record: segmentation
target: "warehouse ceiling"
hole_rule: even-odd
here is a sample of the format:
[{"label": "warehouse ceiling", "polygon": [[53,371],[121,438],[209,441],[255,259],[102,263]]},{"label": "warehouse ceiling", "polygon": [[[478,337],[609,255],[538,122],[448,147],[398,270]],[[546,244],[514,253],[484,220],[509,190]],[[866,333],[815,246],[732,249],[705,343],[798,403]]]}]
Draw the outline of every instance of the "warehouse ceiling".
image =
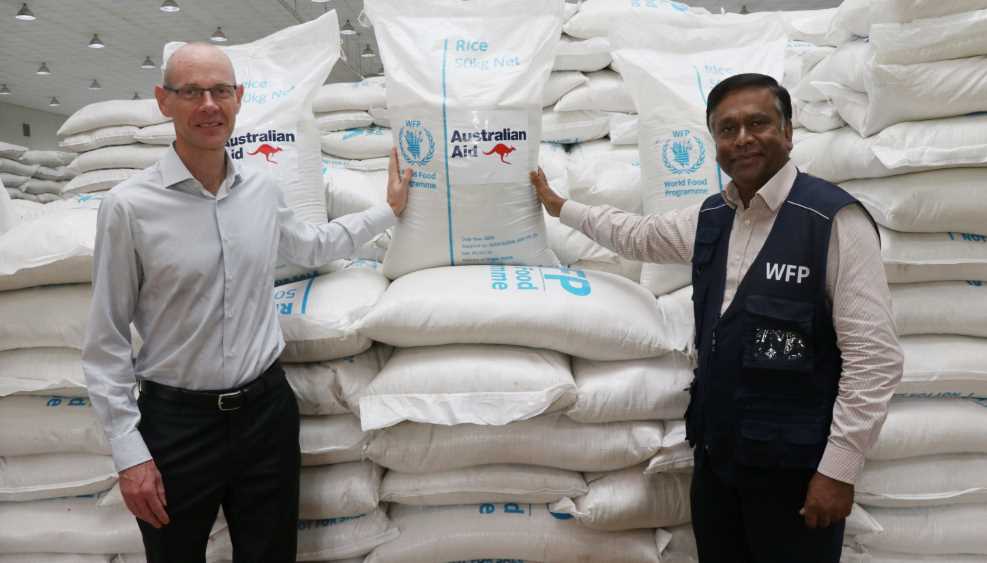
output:
[{"label": "warehouse ceiling", "polygon": [[[359,53],[369,44],[376,53],[377,47],[372,30],[357,23],[364,0],[332,0],[326,3],[316,3],[309,0],[175,0],[181,11],[170,13],[161,11],[162,0],[29,0],[25,3],[37,19],[26,22],[15,18],[25,0],[0,0],[0,92],[5,83],[11,94],[0,96],[0,104],[7,103],[67,115],[92,102],[113,99],[130,99],[136,91],[141,98],[151,97],[159,80],[162,48],[169,41],[207,41],[219,26],[232,44],[250,42],[283,28],[320,17],[325,11],[336,10],[342,26],[348,18],[358,34],[343,38],[343,49],[347,58],[336,65],[330,80],[352,80],[381,71],[379,58],[363,58]],[[87,47],[95,33],[105,45],[101,50]],[[140,68],[145,57],[150,57],[157,67],[149,70]],[[51,70],[51,75],[41,76],[36,73],[43,62]],[[56,96],[61,105],[53,108],[48,104]],[[95,79],[101,87],[98,91],[89,89]]]}]

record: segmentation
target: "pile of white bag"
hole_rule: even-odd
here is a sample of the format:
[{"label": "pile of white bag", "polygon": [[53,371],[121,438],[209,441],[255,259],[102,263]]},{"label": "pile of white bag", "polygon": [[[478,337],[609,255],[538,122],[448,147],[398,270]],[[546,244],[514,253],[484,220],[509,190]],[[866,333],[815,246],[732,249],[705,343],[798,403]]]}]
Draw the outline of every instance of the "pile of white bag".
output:
[{"label": "pile of white bag", "polygon": [[887,562],[980,560],[987,555],[984,527],[987,516],[987,447],[982,429],[987,417],[987,370],[984,366],[987,337],[984,281],[987,277],[987,211],[981,192],[987,173],[987,142],[983,115],[966,115],[987,110],[987,2],[979,0],[935,4],[905,0],[846,0],[834,18],[831,36],[848,40],[807,74],[793,93],[810,106],[827,105],[848,126],[809,136],[797,144],[792,156],[802,170],[839,183],[861,201],[879,225],[883,257],[892,293],[897,329],[905,355],[904,376],[882,432],[856,487],[857,499],[883,528],[883,533],[857,536],[859,561]]},{"label": "pile of white bag", "polygon": [[66,166],[74,159],[75,154],[54,150],[32,150],[25,147],[0,141],[0,181],[7,191],[10,199],[40,203],[47,203],[61,199],[66,182],[75,176],[75,172]]}]

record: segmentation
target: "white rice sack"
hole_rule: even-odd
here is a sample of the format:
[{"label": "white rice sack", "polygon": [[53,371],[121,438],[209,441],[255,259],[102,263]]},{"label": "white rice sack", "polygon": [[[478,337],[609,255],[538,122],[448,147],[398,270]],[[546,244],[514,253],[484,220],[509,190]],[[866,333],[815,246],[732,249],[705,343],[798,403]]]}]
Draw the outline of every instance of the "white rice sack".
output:
[{"label": "white rice sack", "polygon": [[31,165],[35,165],[53,168],[66,165],[72,162],[77,155],[73,152],[51,150],[28,150],[19,157],[19,161]]},{"label": "white rice sack", "polygon": [[10,198],[14,200],[25,200],[40,203],[39,197],[35,195],[26,193],[18,189],[8,188],[7,192]]},{"label": "white rice sack", "polygon": [[316,125],[321,133],[327,133],[349,129],[370,127],[373,123],[373,119],[370,114],[365,111],[336,111],[332,112],[315,114]]},{"label": "white rice sack", "polygon": [[960,505],[922,508],[869,508],[870,515],[883,527],[883,533],[862,535],[855,538],[859,544],[868,549],[919,554],[972,554],[987,555],[987,537],[984,533],[983,523],[987,521],[987,504],[964,504]]},{"label": "white rice sack", "polygon": [[[624,259],[585,236],[584,234],[561,223],[558,218],[546,216],[546,225],[550,248],[559,258],[563,265],[579,269],[587,269],[595,271],[605,271],[626,277],[636,282],[629,271],[633,269],[627,266],[630,262]],[[640,272],[638,267],[637,276]]]},{"label": "white rice sack", "polygon": [[82,337],[88,317],[92,286],[85,284],[69,285],[59,285],[0,292],[0,319],[5,319],[0,325],[0,351],[20,348],[63,347],[81,349]]},{"label": "white rice sack", "polygon": [[388,104],[400,163],[413,171],[408,207],[395,229],[384,265],[385,274],[392,278],[423,268],[448,265],[500,263],[553,266],[559,264],[547,246],[541,208],[531,188],[528,173],[536,168],[543,96],[562,22],[562,3],[545,0],[498,0],[480,5],[466,5],[454,0],[437,0],[414,4],[392,0],[380,0],[366,4],[367,12],[376,27],[388,84]]},{"label": "white rice sack", "polygon": [[548,563],[568,563],[576,561],[606,561],[610,563],[659,563],[659,558],[654,534],[651,530],[611,533],[590,530],[563,515],[552,514],[545,505],[537,504],[488,504],[439,507],[419,507],[396,505],[391,509],[391,517],[402,533],[397,539],[378,548],[368,556],[365,563],[432,563],[439,561],[499,560],[504,561],[542,561]]},{"label": "white rice sack", "polygon": [[632,213],[640,213],[642,209],[641,194],[641,169],[639,161],[631,163],[614,162],[597,164],[594,168],[595,181],[590,184],[580,183],[570,183],[570,199],[588,205],[610,205],[622,210]]},{"label": "white rice sack", "polygon": [[960,280],[987,280],[987,236],[967,233],[903,233],[880,227],[880,234],[883,260],[889,283],[905,283]]},{"label": "white rice sack", "polygon": [[325,465],[360,461],[369,436],[360,429],[360,423],[358,417],[348,414],[331,416],[302,416],[299,439],[302,456],[302,466]]},{"label": "white rice sack", "polygon": [[377,377],[366,388],[360,399],[361,426],[365,431],[389,427],[404,421],[443,425],[469,424],[488,425],[502,425],[567,408],[577,399],[568,356],[557,352],[517,346],[456,344],[452,345],[397,349]]},{"label": "white rice sack", "polygon": [[689,401],[688,387],[693,379],[692,363],[688,356],[680,353],[671,353],[657,358],[608,362],[586,360],[578,357],[573,359],[573,373],[578,391],[578,400],[565,414],[578,422],[592,423],[637,420],[672,419],[682,418]]},{"label": "white rice sack", "polygon": [[111,456],[86,454],[45,454],[35,455],[15,456],[0,458],[0,502],[17,501],[22,502],[35,500],[96,494],[110,489],[117,480],[117,473]]},{"label": "white rice sack", "polygon": [[372,77],[358,82],[346,82],[327,84],[320,87],[317,92],[313,101],[313,111],[317,113],[325,113],[339,111],[366,111],[373,107],[386,107],[386,92],[385,81],[383,77]]},{"label": "white rice sack", "polygon": [[918,335],[899,338],[904,355],[904,369],[902,379],[895,391],[896,394],[938,397],[962,397],[987,398],[987,368],[982,360],[987,356],[987,339],[965,336],[943,335]]},{"label": "white rice sack", "polygon": [[172,122],[166,122],[160,124],[143,127],[138,130],[134,136],[134,141],[139,143],[151,145],[169,145],[176,140],[176,133]]},{"label": "white rice sack", "polygon": [[598,71],[605,68],[611,63],[610,46],[609,40],[605,37],[597,37],[581,40],[563,34],[556,48],[552,70],[561,71],[571,70],[575,71],[590,72]]},{"label": "white rice sack", "polygon": [[827,95],[816,87],[814,83],[819,82],[827,82],[836,83],[857,92],[866,92],[866,79],[873,57],[873,48],[867,41],[853,41],[842,45],[831,54],[823,59],[804,75],[801,80],[791,93],[793,98],[811,102],[826,101]]},{"label": "white rice sack", "polygon": [[299,518],[306,520],[360,515],[369,513],[378,507],[378,493],[382,473],[381,468],[368,461],[359,461],[318,467],[305,467],[300,470],[300,493]]},{"label": "white rice sack", "polygon": [[776,13],[781,19],[790,40],[806,42],[816,45],[826,45],[826,37],[838,9],[834,7],[827,9],[798,10],[792,11],[781,11]]},{"label": "white rice sack", "polygon": [[381,483],[380,501],[422,506],[475,504],[484,502],[505,503],[509,502],[539,504],[557,501],[564,497],[574,497],[586,494],[589,490],[581,473],[552,468],[524,465],[486,465],[482,466],[419,474],[389,471]]},{"label": "white rice sack", "polygon": [[373,207],[386,205],[387,170],[359,170],[352,167],[353,162],[329,157],[323,157],[323,177],[325,184],[328,213],[329,218],[336,218],[369,209]]},{"label": "white rice sack", "polygon": [[377,346],[357,355],[316,363],[283,363],[286,377],[295,394],[301,415],[334,415],[357,412],[359,396],[365,388],[378,374],[381,366],[389,354],[389,347]]},{"label": "white rice sack", "polygon": [[1,141],[0,142],[0,157],[9,159],[16,160],[27,151],[30,150],[26,147]]},{"label": "white rice sack", "polygon": [[613,145],[637,145],[639,133],[639,119],[636,113],[627,114],[623,113],[612,113],[610,116],[609,128],[610,126],[609,139]]},{"label": "white rice sack", "polygon": [[112,169],[94,170],[89,172],[85,172],[68,181],[63,187],[63,194],[78,193],[88,193],[106,191],[112,188],[140,172],[142,170],[131,168],[122,168],[120,169]]},{"label": "white rice sack", "polygon": [[[948,60],[987,54],[987,9],[981,9],[934,18],[923,19],[908,23],[889,23],[873,25],[870,31],[870,41],[874,48],[876,62],[884,63],[905,64]],[[982,4],[981,8],[987,8],[987,2]]]},{"label": "white rice sack", "polygon": [[569,156],[564,146],[552,143],[541,143],[539,150],[539,165],[543,170],[550,181],[561,179],[567,180],[567,168]]},{"label": "white rice sack", "polygon": [[957,169],[946,169],[880,178],[846,181],[840,185],[861,201],[878,223],[895,231],[940,233],[945,232],[977,233],[985,230],[984,218],[987,214],[987,201],[983,196],[983,186],[987,181],[987,168],[961,168]]},{"label": "white rice sack", "polygon": [[359,128],[328,133],[321,137],[321,151],[343,159],[364,159],[388,157],[393,146],[391,130],[379,127],[363,127]]},{"label": "white rice sack", "polygon": [[0,181],[6,189],[14,189],[18,188],[28,181],[31,177],[14,174],[7,172],[0,172]]},{"label": "white rice sack", "polygon": [[60,165],[55,167],[39,166],[38,170],[35,173],[34,178],[42,180],[60,181],[72,179],[76,174],[71,171],[64,165]]},{"label": "white rice sack", "polygon": [[20,187],[23,192],[39,196],[43,194],[60,194],[63,190],[66,182],[61,182],[31,178]]},{"label": "white rice sack", "polygon": [[617,146],[605,140],[595,140],[573,145],[569,153],[568,172],[570,187],[577,189],[589,189],[596,184],[602,172],[609,169],[616,163],[636,165],[640,167],[640,154],[636,147],[624,146]]},{"label": "white rice sack", "polygon": [[987,114],[902,123],[886,128],[876,136],[872,151],[887,169],[900,170],[987,165]]},{"label": "white rice sack", "polygon": [[93,554],[132,552],[143,551],[143,544],[136,520],[132,514],[124,508],[110,510],[97,507],[93,499],[82,497],[11,503],[0,503],[0,553],[8,554],[50,552]]},{"label": "white rice sack", "polygon": [[349,356],[360,353],[370,347],[370,339],[356,332],[356,325],[374,305],[387,288],[388,280],[379,273],[369,268],[349,268],[341,271],[279,286],[274,289],[274,300],[286,346],[281,358],[287,362],[314,362]]},{"label": "white rice sack", "polygon": [[668,473],[686,473],[691,474],[694,466],[694,458],[692,448],[686,439],[686,429],[684,420],[665,421],[665,434],[662,447],[650,461],[644,471],[645,474]]},{"label": "white rice sack", "polygon": [[691,521],[689,490],[691,475],[665,473],[653,475],[643,475],[644,466],[635,466],[623,470],[597,475],[594,480],[589,480],[589,492],[583,496],[554,503],[550,508],[554,512],[571,515],[583,525],[596,530],[613,531],[662,527],[682,524]]},{"label": "white rice sack", "polygon": [[4,291],[45,285],[85,283],[91,282],[92,256],[96,230],[96,211],[88,209],[67,209],[47,214],[32,221],[21,222],[0,236],[0,291]]},{"label": "white rice sack", "polygon": [[389,469],[412,473],[425,473],[491,464],[526,464],[580,471],[608,471],[636,465],[655,454],[662,441],[662,425],[659,421],[598,424],[583,424],[575,422],[558,412],[500,426],[473,425],[441,426],[406,422],[374,433],[365,452],[368,458]]},{"label": "white rice sack", "polygon": [[834,104],[828,100],[820,102],[803,102],[795,101],[793,105],[801,126],[811,131],[820,133],[844,127],[847,123],[843,119]]},{"label": "white rice sack", "polygon": [[406,347],[459,343],[505,344],[549,349],[599,360],[631,359],[657,356],[667,351],[689,349],[693,330],[672,324],[682,320],[676,312],[666,313],[646,290],[627,280],[614,275],[576,270],[511,266],[463,266],[430,269],[413,273],[396,280],[361,324],[360,332],[370,338],[396,346]]},{"label": "white rice sack", "polygon": [[95,170],[128,168],[141,169],[147,168],[157,162],[168,151],[166,147],[153,146],[141,144],[126,145],[106,147],[80,154],[69,167],[73,172],[82,173]]},{"label": "white rice sack", "polygon": [[12,554],[0,555],[0,563],[35,563],[42,560],[46,563],[129,563],[129,560],[125,561],[117,561],[116,557],[110,554],[69,554],[47,553],[31,553],[27,554]]},{"label": "white rice sack", "polygon": [[[229,57],[234,67],[237,80],[245,89],[236,120],[236,128],[226,143],[228,155],[249,170],[262,170],[271,174],[281,187],[287,206],[293,209],[302,220],[313,223],[325,223],[326,215],[323,188],[319,175],[321,164],[318,133],[312,114],[312,101],[318,89],[325,81],[340,55],[340,40],[337,14],[333,10],[304,23],[285,28],[253,42],[221,48]],[[184,44],[170,41],[164,48],[163,60],[165,64],[172,53]],[[307,271],[296,267],[296,272]]]},{"label": "white rice sack", "polygon": [[960,504],[982,504],[987,502],[987,454],[954,454],[939,456],[929,456],[888,461],[871,461],[867,463],[855,485],[855,501],[867,506],[903,508],[937,506]]},{"label": "white rice sack", "polygon": [[135,125],[118,125],[105,127],[68,136],[59,141],[59,147],[71,152],[81,153],[109,146],[131,144],[135,142],[135,137],[139,130]]},{"label": "white rice sack", "polygon": [[68,118],[57,131],[58,137],[65,138],[76,134],[113,126],[126,125],[141,127],[170,121],[160,112],[156,99],[142,99],[140,100],[113,100],[93,103],[83,107]]},{"label": "white rice sack", "polygon": [[41,165],[35,164],[29,164],[6,158],[0,157],[0,172],[4,172],[13,175],[21,176],[31,178]]},{"label": "white rice sack", "polygon": [[890,288],[897,332],[901,336],[919,334],[949,334],[982,337],[987,337],[987,326],[983,321],[987,316],[987,289],[982,281],[949,281],[908,284],[892,284]]},{"label": "white rice sack", "polygon": [[781,85],[790,91],[796,88],[804,77],[821,61],[835,52],[833,47],[822,46],[811,43],[789,39],[785,53],[785,67],[783,79]]},{"label": "white rice sack", "polygon": [[60,393],[71,390],[82,397],[86,394],[86,384],[81,362],[80,350],[67,348],[26,348],[0,352],[0,397],[16,394]]},{"label": "white rice sack", "polygon": [[545,110],[542,115],[542,139],[546,142],[566,144],[582,143],[606,137],[609,131],[609,117],[606,113],[597,111],[583,111],[559,112],[552,110]]},{"label": "white rice sack", "polygon": [[352,517],[311,520],[300,520],[298,524],[298,541],[296,561],[314,561],[337,560],[363,556],[379,546],[391,542],[400,535],[399,529],[391,523],[383,509],[377,509],[365,515]]},{"label": "white rice sack", "polygon": [[45,204],[62,201],[62,196],[58,194],[50,193],[41,193],[37,195],[38,201]]},{"label": "white rice sack", "polygon": [[575,89],[587,83],[588,79],[583,73],[576,71],[553,71],[549,76],[545,86],[542,101],[542,106],[546,107],[554,105],[563,96]]},{"label": "white rice sack", "polygon": [[916,562],[929,563],[983,563],[983,557],[979,555],[961,555],[957,554],[947,555],[913,554],[882,552],[869,549],[859,554],[848,553],[848,548],[844,545],[843,558],[844,563],[912,563]]},{"label": "white rice sack", "polygon": [[863,138],[849,126],[834,130],[815,134],[796,143],[790,155],[800,171],[819,177],[833,183],[841,184],[850,179],[879,178],[921,170],[914,168],[903,168],[899,170],[892,170],[882,164],[875,154],[873,149],[878,137]]},{"label": "white rice sack", "polygon": [[61,453],[81,453],[109,455],[110,449],[101,425],[87,398],[12,396],[0,399],[0,456],[14,456]]},{"label": "white rice sack", "polygon": [[867,454],[867,458],[873,460],[893,460],[913,457],[965,453],[987,453],[987,433],[983,432],[987,419],[987,403],[981,400],[967,399],[940,399],[896,398],[890,404],[888,416],[876,443]]},{"label": "white rice sack", "polygon": [[564,24],[565,34],[578,38],[607,37],[620,22],[629,21],[640,21],[644,17],[649,15],[664,19],[693,10],[699,13],[709,13],[703,8],[691,8],[685,4],[667,0],[660,0],[653,2],[615,2],[611,0],[586,0],[580,4],[580,10]]},{"label": "white rice sack", "polygon": [[375,106],[367,110],[373,119],[373,125],[384,128],[391,128],[390,114],[386,107]]},{"label": "white rice sack", "polygon": [[601,70],[586,74],[589,83],[578,87],[563,96],[554,107],[555,111],[561,112],[572,111],[605,111],[631,113],[637,111],[621,76],[617,72],[610,70]]},{"label": "white rice sack", "polygon": [[698,563],[698,557],[696,541],[691,523],[682,525],[674,526],[658,530],[657,535],[659,542],[659,550],[665,544],[661,554],[661,563]]}]

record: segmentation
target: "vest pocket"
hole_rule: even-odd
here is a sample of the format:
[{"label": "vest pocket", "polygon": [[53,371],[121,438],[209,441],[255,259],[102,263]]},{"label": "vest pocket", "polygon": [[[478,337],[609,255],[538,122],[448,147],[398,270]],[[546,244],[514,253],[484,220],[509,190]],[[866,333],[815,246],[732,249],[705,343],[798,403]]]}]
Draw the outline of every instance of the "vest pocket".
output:
[{"label": "vest pocket", "polygon": [[813,325],[814,307],[812,303],[759,295],[751,295],[745,301],[743,366],[747,368],[804,372],[811,372],[813,365]]},{"label": "vest pocket", "polygon": [[745,419],[740,424],[735,453],[738,463],[745,465],[759,467],[795,467],[815,468],[823,452],[828,435],[828,423],[825,419],[811,420],[800,419],[783,421],[775,420]]}]

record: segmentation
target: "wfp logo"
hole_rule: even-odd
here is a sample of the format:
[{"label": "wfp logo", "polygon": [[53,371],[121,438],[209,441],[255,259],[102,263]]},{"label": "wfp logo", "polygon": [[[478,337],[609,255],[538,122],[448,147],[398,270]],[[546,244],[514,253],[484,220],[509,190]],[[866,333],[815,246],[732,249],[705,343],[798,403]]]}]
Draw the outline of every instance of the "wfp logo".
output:
[{"label": "wfp logo", "polygon": [[399,144],[404,160],[411,165],[420,166],[425,166],[433,160],[436,146],[433,136],[429,130],[421,125],[421,121],[413,120],[408,120],[401,128],[399,132]]},{"label": "wfp logo", "polygon": [[691,135],[689,130],[673,131],[672,137],[659,142],[661,146],[661,155],[662,161],[667,170],[673,174],[691,174],[697,172],[705,162],[706,154],[705,143],[697,136]]}]

